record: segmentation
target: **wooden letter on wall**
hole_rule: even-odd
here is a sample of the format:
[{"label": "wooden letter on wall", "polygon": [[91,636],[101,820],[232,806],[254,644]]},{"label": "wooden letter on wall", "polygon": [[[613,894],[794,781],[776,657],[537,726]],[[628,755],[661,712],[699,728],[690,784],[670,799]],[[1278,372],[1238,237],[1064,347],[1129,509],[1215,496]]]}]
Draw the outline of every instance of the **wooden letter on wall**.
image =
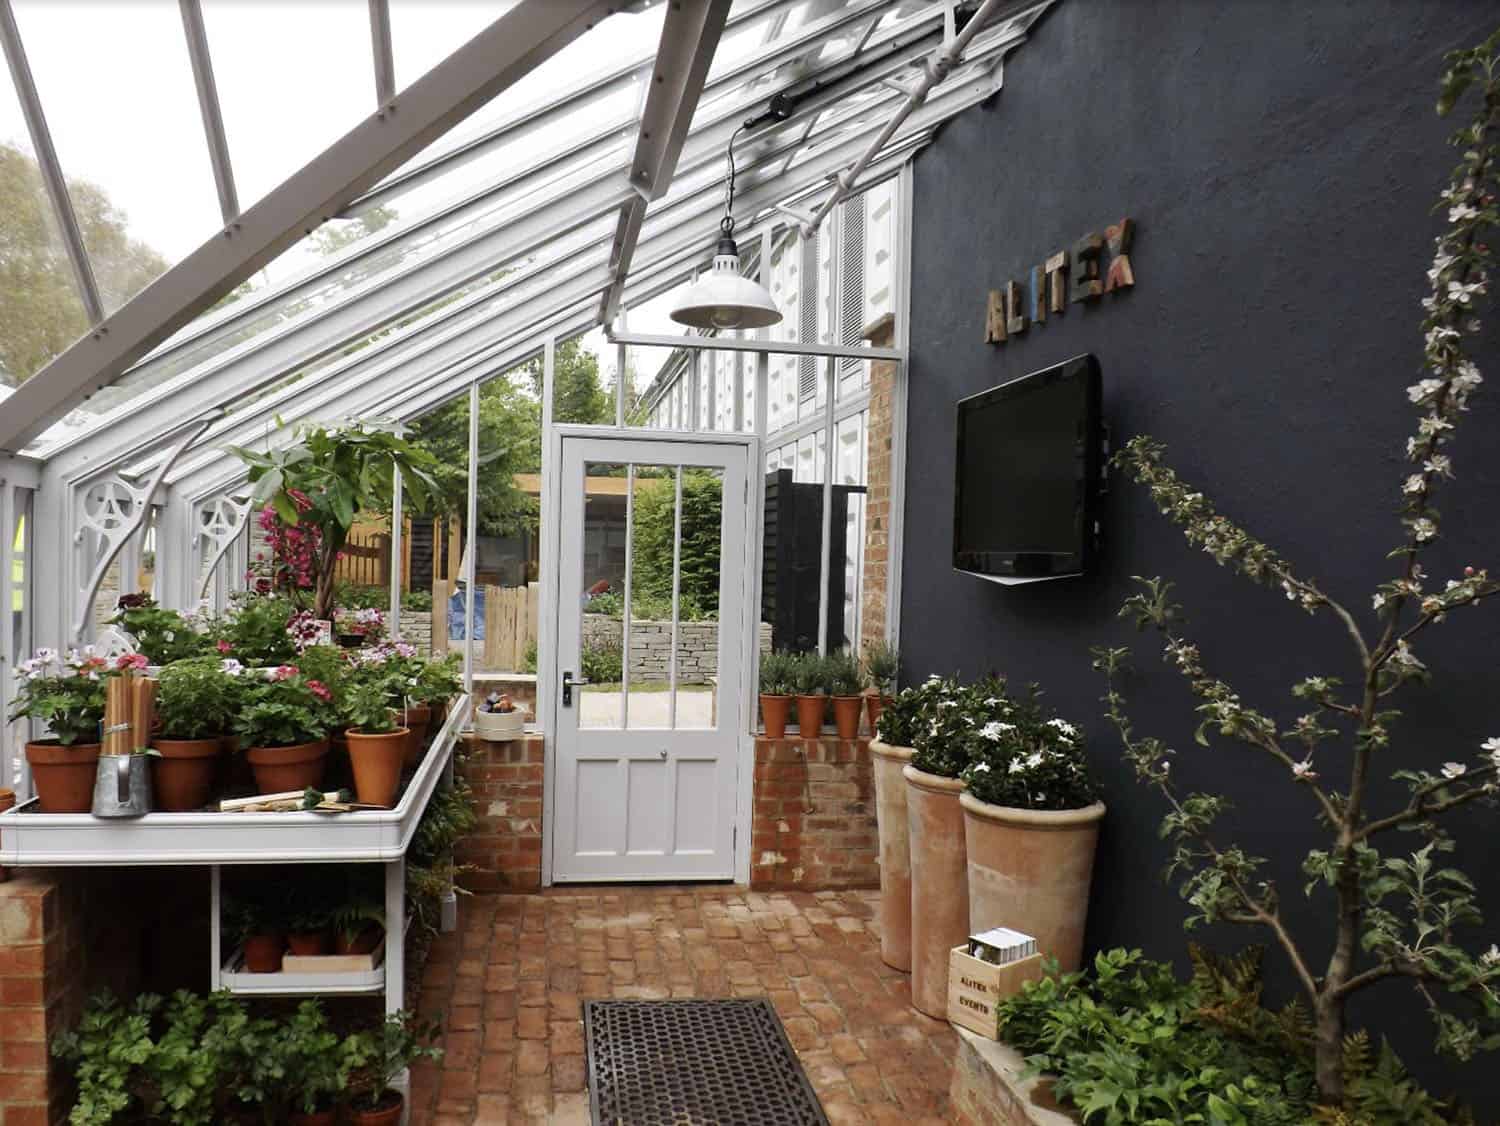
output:
[{"label": "wooden letter on wall", "polygon": [[1010,335],[1024,333],[1028,325],[1028,318],[1024,308],[1024,295],[1019,285],[1014,281],[1007,281],[1005,291],[1006,329]]},{"label": "wooden letter on wall", "polygon": [[1060,251],[1046,259],[1045,268],[1049,289],[1049,305],[1051,313],[1060,314],[1065,313],[1067,302],[1067,292],[1066,288],[1068,268],[1067,264],[1068,258],[1066,251]]},{"label": "wooden letter on wall", "polygon": [[1072,248],[1070,265],[1072,300],[1076,302],[1097,299],[1102,294],[1102,283],[1100,279],[1100,258],[1104,242],[1097,233],[1091,233],[1076,242]]},{"label": "wooden letter on wall", "polygon": [[1038,324],[1045,322],[1048,311],[1048,304],[1046,290],[1046,273],[1040,264],[1031,269],[1029,283],[1029,304],[1031,321]]},{"label": "wooden letter on wall", "polygon": [[1005,343],[1007,336],[1006,332],[1004,299],[1001,292],[997,290],[988,291],[985,326],[985,343]]},{"label": "wooden letter on wall", "polygon": [[1134,279],[1129,254],[1133,238],[1134,223],[1130,218],[1123,218],[1119,223],[1106,227],[1105,237],[1112,257],[1106,276],[1105,287],[1106,292],[1134,286]]}]

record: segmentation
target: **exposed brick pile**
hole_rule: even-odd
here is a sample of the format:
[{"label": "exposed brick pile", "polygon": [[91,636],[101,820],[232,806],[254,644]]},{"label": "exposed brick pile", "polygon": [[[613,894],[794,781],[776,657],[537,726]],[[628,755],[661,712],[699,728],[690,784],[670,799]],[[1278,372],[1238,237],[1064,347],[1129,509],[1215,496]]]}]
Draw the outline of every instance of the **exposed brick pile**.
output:
[{"label": "exposed brick pile", "polygon": [[[894,361],[871,361],[870,366],[870,393],[866,434],[866,486],[864,562],[861,589],[861,628],[860,649],[884,639],[889,595],[889,534],[891,507],[893,396],[897,367]],[[894,345],[894,318],[887,314],[865,330],[864,336],[872,347],[890,347]]]},{"label": "exposed brick pile", "polygon": [[872,774],[867,739],[771,740],[758,737],[756,747],[750,886],[759,889],[823,889],[873,887],[879,883],[878,854]]},{"label": "exposed brick pile", "polygon": [[474,792],[478,823],[474,830],[456,846],[456,860],[475,869],[461,877],[462,885],[476,891],[522,891],[540,888],[541,872],[544,761],[542,736],[536,735],[508,742],[491,742],[467,737],[459,768]]}]

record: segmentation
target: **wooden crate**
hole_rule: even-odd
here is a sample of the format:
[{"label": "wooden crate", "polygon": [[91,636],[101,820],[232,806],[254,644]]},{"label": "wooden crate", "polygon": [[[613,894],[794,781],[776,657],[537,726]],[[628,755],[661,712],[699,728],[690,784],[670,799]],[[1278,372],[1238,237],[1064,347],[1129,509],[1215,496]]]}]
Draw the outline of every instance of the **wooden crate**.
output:
[{"label": "wooden crate", "polygon": [[1020,991],[1023,983],[1042,978],[1042,955],[1038,953],[1005,965],[995,965],[970,956],[965,946],[953,947],[950,954],[948,1018],[951,1022],[991,1039],[999,1039],[997,1005]]}]

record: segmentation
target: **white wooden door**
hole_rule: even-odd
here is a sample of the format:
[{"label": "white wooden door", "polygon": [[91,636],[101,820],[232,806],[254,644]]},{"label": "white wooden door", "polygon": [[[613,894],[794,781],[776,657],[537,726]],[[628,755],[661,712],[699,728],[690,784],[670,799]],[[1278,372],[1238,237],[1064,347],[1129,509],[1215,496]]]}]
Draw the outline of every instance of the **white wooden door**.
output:
[{"label": "white wooden door", "polygon": [[561,438],[558,630],[552,714],[555,735],[553,877],[557,881],[726,879],[733,877],[738,753],[746,718],[744,695],[749,445],[745,440],[569,436]]}]

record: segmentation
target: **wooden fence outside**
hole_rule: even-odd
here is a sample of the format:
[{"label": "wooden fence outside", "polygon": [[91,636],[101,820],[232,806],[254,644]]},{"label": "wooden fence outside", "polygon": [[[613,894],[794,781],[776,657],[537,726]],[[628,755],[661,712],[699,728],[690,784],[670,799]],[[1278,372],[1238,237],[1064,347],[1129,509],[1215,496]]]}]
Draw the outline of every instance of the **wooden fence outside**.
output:
[{"label": "wooden fence outside", "polygon": [[[480,667],[488,671],[524,672],[528,652],[537,640],[539,628],[539,584],[534,582],[524,587],[483,586],[483,649],[475,654]],[[454,579],[438,579],[433,584],[432,643],[434,654],[447,652],[449,645],[448,603],[458,586]]]},{"label": "wooden fence outside", "polygon": [[[391,536],[385,519],[363,513],[354,524],[336,568],[336,579],[355,585],[387,587],[390,581]],[[431,546],[434,579],[450,579],[458,576],[462,550],[459,520],[421,517],[432,525]],[[412,590],[413,519],[407,515],[403,525],[401,560],[401,590]]]}]

